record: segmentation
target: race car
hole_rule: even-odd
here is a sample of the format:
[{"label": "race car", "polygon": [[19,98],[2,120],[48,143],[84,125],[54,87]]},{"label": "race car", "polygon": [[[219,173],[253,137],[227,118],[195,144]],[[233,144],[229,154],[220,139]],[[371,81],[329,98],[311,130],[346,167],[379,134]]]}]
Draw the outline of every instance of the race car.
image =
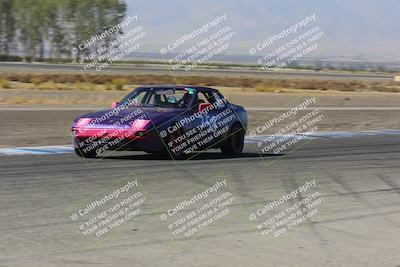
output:
[{"label": "race car", "polygon": [[224,154],[236,156],[242,153],[244,145],[244,138],[247,128],[247,113],[243,107],[231,103],[217,90],[209,87],[176,85],[149,85],[136,88],[119,102],[113,102],[111,108],[79,116],[73,121],[72,128],[73,143],[76,154],[81,157],[92,158],[107,151],[144,151],[150,153],[164,153],[169,155],[174,159],[184,158],[192,153],[212,148],[220,148]]}]

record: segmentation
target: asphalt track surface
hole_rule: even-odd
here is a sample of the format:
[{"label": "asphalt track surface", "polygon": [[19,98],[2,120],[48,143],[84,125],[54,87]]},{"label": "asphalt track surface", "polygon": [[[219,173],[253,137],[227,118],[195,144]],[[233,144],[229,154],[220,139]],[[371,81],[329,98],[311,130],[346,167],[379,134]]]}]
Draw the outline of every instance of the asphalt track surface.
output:
[{"label": "asphalt track surface", "polygon": [[[115,65],[102,71],[101,74],[115,74],[128,75],[133,74],[138,75],[143,74],[185,76],[189,74],[195,76],[235,77],[263,78],[290,79],[337,80],[354,80],[377,81],[394,81],[394,75],[355,73],[316,72],[318,71],[265,71],[257,70],[235,69],[194,69],[189,72],[182,70],[174,70],[164,67],[147,67],[149,66],[140,67],[132,65]],[[86,74],[99,75],[99,72],[93,71],[84,71],[81,65],[66,64],[26,63],[10,63],[2,62],[0,65],[0,72],[25,73],[42,73],[46,74],[50,73],[79,74]]]},{"label": "asphalt track surface", "polygon": [[[191,160],[175,162],[163,157],[142,153],[117,153],[101,159],[84,160],[72,154],[7,156],[0,157],[0,208],[1,212],[0,231],[0,266],[247,266],[400,266],[400,135],[377,136],[344,138],[319,138],[306,143],[296,150],[280,155],[260,155],[251,144],[246,145],[245,153],[239,158],[225,158],[217,151],[209,151]],[[111,186],[115,181],[135,175],[146,192],[152,208],[145,206],[140,214],[106,239],[99,242],[83,237],[70,217],[69,209]],[[166,207],[174,207],[181,196],[187,196],[214,184],[212,177],[218,177],[222,173],[229,178],[230,188],[236,199],[227,217],[210,225],[189,238],[174,237],[160,218]],[[316,178],[325,200],[318,214],[280,236],[261,236],[255,224],[249,220],[249,214],[280,194],[290,192],[300,185],[299,178],[311,176]]]}]

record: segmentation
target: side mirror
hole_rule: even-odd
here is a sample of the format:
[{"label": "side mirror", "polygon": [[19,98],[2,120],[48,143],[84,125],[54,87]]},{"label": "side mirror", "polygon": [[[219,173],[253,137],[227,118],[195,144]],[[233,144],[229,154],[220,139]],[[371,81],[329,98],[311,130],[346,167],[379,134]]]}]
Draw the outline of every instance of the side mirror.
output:
[{"label": "side mirror", "polygon": [[111,106],[113,110],[114,109],[114,107],[115,109],[118,104],[118,102],[112,102]]},{"label": "side mirror", "polygon": [[198,112],[199,112],[212,105],[209,103],[200,103],[198,107]]}]

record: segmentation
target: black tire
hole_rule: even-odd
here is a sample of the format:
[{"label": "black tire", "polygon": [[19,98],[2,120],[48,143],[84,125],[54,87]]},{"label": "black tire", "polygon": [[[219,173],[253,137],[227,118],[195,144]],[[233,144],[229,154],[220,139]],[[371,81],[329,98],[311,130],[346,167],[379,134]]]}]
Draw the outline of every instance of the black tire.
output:
[{"label": "black tire", "polygon": [[94,151],[85,152],[81,149],[76,148],[74,149],[76,154],[80,157],[87,158],[95,158],[97,155],[98,154]]},{"label": "black tire", "polygon": [[221,148],[222,153],[226,155],[233,156],[237,156],[241,154],[243,150],[244,144],[244,136],[242,127],[238,124],[234,124],[229,133],[229,136],[225,142],[224,146],[222,147]]}]

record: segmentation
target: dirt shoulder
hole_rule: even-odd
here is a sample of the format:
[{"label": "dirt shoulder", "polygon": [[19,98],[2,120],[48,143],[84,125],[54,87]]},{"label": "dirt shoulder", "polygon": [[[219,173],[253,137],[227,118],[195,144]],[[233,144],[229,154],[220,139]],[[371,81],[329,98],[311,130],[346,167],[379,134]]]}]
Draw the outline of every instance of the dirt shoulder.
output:
[{"label": "dirt shoulder", "polygon": [[[353,106],[400,107],[400,93],[368,92],[350,92],[330,91],[308,90],[300,90],[285,92],[258,92],[254,90],[238,88],[239,87],[214,87],[221,91],[230,102],[247,107],[279,107],[284,106],[292,100],[302,96],[317,96],[319,103],[323,106],[340,106],[349,107]],[[120,100],[130,91],[134,89],[134,85],[121,91],[106,91],[102,90],[96,91],[74,90],[43,90],[21,89],[0,89],[0,107],[80,107],[84,109],[90,107],[104,107],[109,106],[111,102]]]}]

